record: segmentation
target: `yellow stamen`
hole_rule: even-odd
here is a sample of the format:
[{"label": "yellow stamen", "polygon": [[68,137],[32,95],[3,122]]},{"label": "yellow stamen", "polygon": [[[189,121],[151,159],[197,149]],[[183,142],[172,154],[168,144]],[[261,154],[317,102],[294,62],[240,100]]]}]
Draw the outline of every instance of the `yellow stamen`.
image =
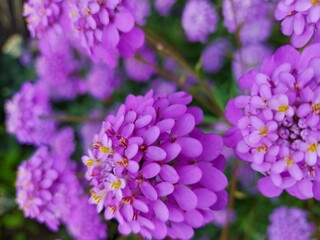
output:
[{"label": "yellow stamen", "polygon": [[285,157],[284,159],[286,163],[286,167],[288,168],[292,166],[294,162],[292,158],[290,157]]},{"label": "yellow stamen", "polygon": [[318,0],[311,0],[310,3],[315,6],[316,5],[320,5],[320,1]]},{"label": "yellow stamen", "polygon": [[86,8],[84,11],[86,15],[90,15],[91,11],[89,8]]},{"label": "yellow stamen", "polygon": [[94,160],[93,159],[89,159],[86,163],[85,165],[88,166],[93,166],[94,162]]},{"label": "yellow stamen", "polygon": [[95,204],[99,204],[102,199],[102,197],[98,195],[94,194],[95,195],[92,195],[93,200],[97,203]]},{"label": "yellow stamen", "polygon": [[110,152],[110,148],[104,146],[100,146],[99,149],[102,153],[107,154],[111,153]]},{"label": "yellow stamen", "polygon": [[116,181],[110,184],[110,187],[113,189],[119,189],[121,186],[121,181],[119,180]]},{"label": "yellow stamen", "polygon": [[314,114],[319,114],[320,112],[320,103],[316,103],[318,104],[311,104],[311,106],[313,110]]},{"label": "yellow stamen", "polygon": [[261,135],[265,137],[268,136],[269,129],[266,127],[263,128],[259,130],[259,135]]},{"label": "yellow stamen", "polygon": [[116,206],[108,206],[108,211],[112,213],[115,213],[116,209]]},{"label": "yellow stamen", "polygon": [[268,151],[268,147],[264,144],[261,144],[260,146],[255,149],[259,152],[263,151],[266,152]]},{"label": "yellow stamen", "polygon": [[315,152],[317,150],[318,144],[316,143],[314,143],[310,145],[307,150],[310,152]]},{"label": "yellow stamen", "polygon": [[286,112],[289,108],[289,106],[283,105],[281,106],[279,106],[278,109],[279,112]]}]

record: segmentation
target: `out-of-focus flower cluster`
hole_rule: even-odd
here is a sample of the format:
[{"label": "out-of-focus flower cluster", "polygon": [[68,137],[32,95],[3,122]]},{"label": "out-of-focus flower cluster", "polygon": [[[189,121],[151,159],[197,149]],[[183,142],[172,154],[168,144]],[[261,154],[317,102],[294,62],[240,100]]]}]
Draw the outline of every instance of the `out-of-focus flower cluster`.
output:
[{"label": "out-of-focus flower cluster", "polygon": [[319,111],[320,107],[319,82],[320,77],[318,67],[320,60],[320,44],[307,46],[301,54],[291,46],[285,46],[278,49],[274,55],[266,59],[259,69],[253,70],[240,79],[240,86],[244,89],[250,91],[248,95],[239,96],[229,102],[226,113],[228,120],[235,125],[229,132],[225,138],[227,144],[235,148],[236,153],[242,160],[250,162],[253,169],[265,175],[258,183],[259,190],[265,195],[271,197],[280,195],[283,190],[300,199],[314,198],[319,199],[319,158],[320,154],[319,141]]},{"label": "out-of-focus flower cluster", "polygon": [[219,210],[226,206],[227,201],[225,188],[227,184],[227,179],[223,173],[225,162],[224,157],[220,155],[222,148],[222,138],[214,134],[205,134],[195,126],[202,122],[203,114],[199,108],[186,106],[192,101],[192,97],[184,92],[179,92],[168,95],[164,94],[154,96],[152,91],[143,96],[137,96],[129,95],[115,115],[108,115],[102,126],[100,133],[94,137],[92,148],[88,151],[88,155],[83,157],[83,161],[87,168],[86,176],[92,185],[90,202],[97,204],[98,212],[105,208],[104,215],[107,220],[114,218],[119,222],[119,230],[121,234],[139,233],[144,237],[161,239],[167,236],[174,238],[187,239],[193,237],[193,228],[198,228],[214,219],[214,210]]},{"label": "out-of-focus flower cluster", "polygon": [[270,214],[269,219],[271,223],[268,228],[268,235],[270,240],[280,240],[284,239],[297,240],[306,240],[311,239],[312,234],[315,230],[315,226],[308,222],[308,213],[305,211],[298,208],[289,208],[285,206],[282,206],[277,208]]},{"label": "out-of-focus flower cluster", "polygon": [[292,0],[288,1],[280,0],[275,11],[275,18],[279,21],[281,21],[281,29],[283,34],[287,36],[291,36],[291,44],[295,47],[299,48],[305,46],[309,41],[314,42],[319,42],[320,32],[319,34],[320,24],[320,4],[319,0]]}]

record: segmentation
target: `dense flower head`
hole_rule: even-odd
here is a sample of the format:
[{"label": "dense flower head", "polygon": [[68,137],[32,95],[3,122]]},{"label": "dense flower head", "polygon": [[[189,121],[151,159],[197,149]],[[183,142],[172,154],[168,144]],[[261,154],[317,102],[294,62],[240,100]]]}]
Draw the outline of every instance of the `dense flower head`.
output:
[{"label": "dense flower head", "polygon": [[67,229],[71,236],[78,240],[101,240],[106,239],[107,231],[106,225],[101,220],[99,215],[97,214],[96,209],[93,205],[89,204],[87,196],[80,196],[76,201],[73,206],[72,211],[68,217],[66,224]]},{"label": "dense flower head", "polygon": [[262,19],[257,19],[253,21],[250,21],[242,25],[242,26],[239,32],[239,37],[242,44],[245,45],[258,43],[266,41],[270,36],[272,32],[273,22],[268,18],[260,18]]},{"label": "dense flower head", "polygon": [[127,74],[131,79],[136,81],[139,82],[144,82],[148,81],[153,74],[155,74],[155,70],[154,65],[156,65],[157,61],[157,59],[155,54],[151,49],[147,47],[143,47],[137,51],[138,57],[142,59],[129,58],[125,59],[124,62],[125,70]]},{"label": "dense flower head", "polygon": [[155,8],[160,15],[164,16],[168,16],[173,6],[176,2],[176,0],[155,0],[154,3]]},{"label": "dense flower head", "polygon": [[183,11],[182,20],[182,26],[189,41],[194,42],[202,42],[202,43],[206,42],[209,34],[215,32],[219,17],[213,4],[212,4],[207,0],[189,0],[186,5]]},{"label": "dense flower head", "polygon": [[203,51],[201,55],[201,59],[204,71],[211,73],[213,73],[218,71],[222,68],[224,58],[231,46],[230,42],[227,39],[221,38],[219,39],[218,39],[214,42],[208,45]]},{"label": "dense flower head", "polygon": [[283,34],[287,36],[291,36],[291,41],[292,45],[298,48],[305,46],[315,35],[319,34],[320,24],[320,4],[319,0],[292,0],[290,1],[280,0],[275,11],[275,18],[279,21],[281,21],[281,29]]},{"label": "dense flower head", "polygon": [[[79,191],[82,191],[72,167],[67,165],[65,159],[55,158],[51,153],[47,147],[41,146],[30,159],[25,161],[19,166],[16,183],[17,193],[16,199],[20,209],[22,209],[26,217],[33,218],[41,223],[45,223],[52,231],[57,231],[59,226],[68,216],[71,210],[72,199],[77,196]],[[61,163],[63,167],[60,166]]]},{"label": "dense flower head", "polygon": [[285,206],[281,206],[273,210],[269,217],[271,223],[268,228],[268,232],[269,240],[280,240],[284,239],[297,240],[307,240],[311,239],[311,237],[315,229],[314,225],[308,222],[308,213],[305,211],[298,208],[293,208],[295,207],[290,208]]},{"label": "dense flower head", "polygon": [[145,25],[148,17],[151,13],[151,4],[149,0],[127,0],[127,4],[130,9],[132,12],[135,19],[135,22],[140,25]]},{"label": "dense flower head", "polygon": [[41,81],[48,89],[51,98],[55,100],[66,99],[72,99],[86,91],[86,83],[78,75],[79,71],[81,70],[82,62],[74,56],[74,51],[61,29],[58,31],[49,31],[43,36],[39,42],[40,55],[36,62],[36,69]]},{"label": "dense flower head", "polygon": [[44,86],[38,83],[36,85],[29,82],[25,82],[19,91],[15,94],[11,100],[7,101],[5,106],[6,114],[6,127],[8,132],[16,136],[19,142],[29,144],[39,145],[47,142],[55,129],[56,121],[45,119],[41,119],[41,116],[52,114],[52,110],[49,101],[48,91]]},{"label": "dense flower head", "polygon": [[99,63],[101,64],[95,64],[90,71],[88,75],[88,92],[94,97],[98,99],[104,100],[108,99],[119,86],[120,86],[121,80],[120,76],[116,69],[112,68],[105,64]]},{"label": "dense flower head", "polygon": [[101,60],[105,61],[108,64],[115,65],[119,54],[125,57],[132,57],[135,51],[143,45],[144,41],[144,35],[141,29],[135,26],[135,19],[134,14],[130,9],[126,0],[114,0],[110,1],[98,0],[71,0],[69,3],[69,7],[68,11],[71,19],[73,29],[81,43],[93,60],[97,62]]},{"label": "dense flower head", "polygon": [[63,0],[28,0],[23,7],[23,16],[26,18],[27,26],[33,38],[34,37],[40,37],[57,22],[60,17],[62,13],[62,4]]},{"label": "dense flower head", "polygon": [[234,54],[234,59],[232,63],[232,67],[233,73],[237,81],[238,80],[239,80],[242,75],[252,69],[259,66],[263,61],[265,58],[272,54],[272,51],[270,47],[265,44],[258,43],[260,44],[253,44],[243,47],[242,48],[237,50]]},{"label": "dense flower head", "polygon": [[259,0],[223,0],[223,6],[222,11],[224,19],[224,24],[230,33],[234,33],[239,27],[248,23],[254,22],[261,19],[270,19],[270,10],[273,4],[269,1]]},{"label": "dense flower head", "polygon": [[319,67],[320,61],[320,44],[315,44],[306,47],[301,54],[289,45],[281,47],[271,56],[267,58],[259,68],[251,71],[239,80],[239,84],[242,89],[249,91],[248,95],[239,96],[229,102],[226,112],[227,119],[235,125],[224,138],[229,146],[234,147],[240,159],[251,162],[251,167],[265,176],[258,181],[258,188],[263,194],[269,197],[279,196],[283,190],[300,199],[316,198],[320,199],[319,161],[320,157],[319,137],[320,105]]},{"label": "dense flower head", "polygon": [[151,85],[151,89],[155,90],[154,91],[154,95],[155,93],[156,95],[162,93],[168,94],[172,94],[172,93],[176,92],[177,88],[177,86],[173,83],[169,81],[162,78],[156,78],[156,79],[152,81]]},{"label": "dense flower head", "polygon": [[95,136],[92,147],[82,159],[87,168],[86,176],[92,185],[90,202],[97,204],[98,212],[105,208],[104,215],[106,219],[116,218],[119,223],[119,230],[121,234],[139,233],[145,238],[150,238],[162,239],[168,236],[172,238],[187,239],[193,237],[193,228],[198,228],[213,220],[214,216],[213,211],[221,209],[226,206],[227,194],[225,190],[228,181],[222,171],[226,162],[221,154],[223,142],[220,136],[212,133],[206,134],[196,127],[203,119],[203,113],[199,108],[186,106],[192,101],[192,97],[184,92],[177,92],[169,95],[161,94],[154,96],[152,90],[144,96],[137,96],[129,95],[115,115],[108,115],[102,126],[100,133]]}]

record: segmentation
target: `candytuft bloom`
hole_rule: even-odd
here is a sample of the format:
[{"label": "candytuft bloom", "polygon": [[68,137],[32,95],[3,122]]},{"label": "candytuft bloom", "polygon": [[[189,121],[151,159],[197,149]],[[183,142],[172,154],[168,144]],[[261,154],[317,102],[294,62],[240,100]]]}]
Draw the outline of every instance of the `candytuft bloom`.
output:
[{"label": "candytuft bloom", "polygon": [[132,57],[137,49],[143,45],[144,41],[144,35],[141,29],[135,26],[135,20],[134,15],[127,4],[125,0],[114,1],[92,0],[70,0],[68,12],[72,23],[72,27],[78,38],[93,60],[97,62],[101,60],[105,61],[108,64],[115,65],[119,54],[125,57]]},{"label": "candytuft bloom", "polygon": [[273,210],[269,217],[271,223],[268,228],[268,235],[270,240],[280,240],[284,239],[297,240],[307,240],[311,239],[311,236],[315,230],[314,225],[308,222],[308,213],[305,211],[298,208],[289,208],[285,206],[281,206]]},{"label": "candytuft bloom", "polygon": [[156,65],[157,61],[156,55],[154,53],[150,48],[146,47],[139,49],[138,54],[141,59],[129,58],[125,59],[124,62],[125,69],[127,74],[131,79],[136,81],[139,82],[144,82],[149,80],[150,78],[155,72],[153,65]]},{"label": "candytuft bloom", "polygon": [[215,8],[208,0],[189,0],[186,5],[183,11],[182,20],[182,26],[189,41],[194,42],[202,42],[202,43],[206,42],[209,34],[215,32],[217,23],[219,18]]},{"label": "candytuft bloom", "polygon": [[39,145],[45,143],[47,143],[52,134],[55,129],[55,123],[53,120],[41,119],[41,116],[46,115],[50,115],[52,111],[49,101],[48,91],[42,84],[33,84],[29,82],[25,82],[19,91],[15,94],[11,100],[7,101],[5,106],[6,114],[6,127],[8,132],[16,136],[19,142],[29,144]]},{"label": "candytuft bloom", "polygon": [[176,0],[155,0],[154,2],[155,8],[160,15],[164,16],[168,16],[173,6],[176,2]]},{"label": "candytuft bloom", "polygon": [[95,98],[99,99],[104,100],[108,99],[119,86],[121,82],[121,79],[116,69],[112,68],[105,64],[95,64],[90,71],[88,75],[88,92]]},{"label": "candytuft bloom", "polygon": [[230,42],[226,39],[222,38],[220,38],[206,47],[201,54],[201,59],[204,71],[209,72],[207,73],[212,73],[216,72],[220,70],[223,64],[224,58],[226,54],[231,47],[231,46]]},{"label": "candytuft bloom", "polygon": [[19,166],[16,183],[17,193],[16,199],[20,209],[24,212],[25,217],[33,218],[41,223],[45,223],[52,231],[57,231],[59,226],[68,216],[72,210],[72,202],[73,198],[77,197],[78,193],[81,189],[73,169],[66,163],[65,159],[54,158],[47,147],[40,147],[29,160],[25,161]]},{"label": "candytuft bloom", "polygon": [[213,220],[214,216],[214,210],[219,210],[226,206],[227,194],[225,190],[227,179],[222,171],[225,164],[225,158],[220,154],[223,146],[221,136],[214,134],[205,134],[195,126],[203,120],[203,114],[200,108],[186,106],[192,101],[192,97],[184,92],[177,92],[169,95],[163,94],[154,96],[151,90],[144,96],[137,96],[129,95],[115,115],[108,115],[100,131],[95,137],[91,148],[82,159],[87,168],[86,176],[92,185],[90,202],[96,204],[99,212],[104,208],[104,215],[107,220],[114,218],[119,222],[119,230],[121,234],[138,233],[149,239],[154,238],[161,239],[167,236],[173,238],[188,239],[193,236],[194,230]]},{"label": "candytuft bloom", "polygon": [[40,37],[57,22],[60,17],[62,13],[62,6],[63,0],[30,0],[24,4],[23,9],[23,15],[26,19],[27,26],[33,38],[34,37]]},{"label": "candytuft bloom", "polygon": [[319,83],[320,75],[318,69],[320,61],[320,44],[316,44],[306,47],[301,54],[289,45],[279,48],[274,55],[267,58],[259,68],[251,71],[239,80],[239,84],[244,90],[249,91],[248,95],[239,96],[229,102],[226,111],[226,117],[234,126],[225,137],[225,142],[228,146],[233,148],[240,159],[250,162],[252,168],[265,176],[258,181],[258,187],[261,193],[268,197],[274,197],[280,195],[283,190],[300,199],[316,198],[320,199],[319,165],[320,153],[319,136],[320,110],[320,87]]},{"label": "candytuft bloom", "polygon": [[287,1],[281,0],[278,4],[275,12],[275,16],[276,20],[281,21],[281,29],[283,34],[287,36],[291,36],[291,44],[298,48],[305,46],[315,35],[319,35],[320,23],[320,4],[319,0],[297,0]]}]

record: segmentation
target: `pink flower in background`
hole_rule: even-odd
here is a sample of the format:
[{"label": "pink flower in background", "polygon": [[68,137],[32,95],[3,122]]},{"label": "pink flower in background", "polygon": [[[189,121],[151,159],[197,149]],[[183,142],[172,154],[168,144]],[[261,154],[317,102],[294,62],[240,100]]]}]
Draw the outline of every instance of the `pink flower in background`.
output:
[{"label": "pink flower in background", "polygon": [[320,199],[319,183],[320,136],[319,132],[320,110],[320,88],[319,84],[320,76],[318,68],[320,61],[320,44],[316,44],[306,47],[301,54],[290,46],[284,46],[278,49],[275,54],[267,58],[259,68],[251,71],[242,77],[239,81],[243,89],[249,91],[248,95],[238,96],[227,104],[226,117],[234,126],[225,136],[225,142],[228,146],[233,148],[240,159],[250,162],[252,168],[265,176],[258,181],[258,187],[261,193],[268,197],[279,196],[284,189],[290,194],[300,199],[316,198]]},{"label": "pink flower in background", "polygon": [[155,0],[154,4],[155,8],[160,15],[164,16],[168,16],[173,6],[176,2],[176,0]]},{"label": "pink flower in background", "polygon": [[116,115],[108,115],[100,131],[94,138],[93,144],[87,155],[83,157],[83,161],[87,168],[86,176],[92,185],[90,202],[97,204],[98,211],[104,210],[105,219],[118,219],[120,233],[127,235],[132,232],[141,234],[145,238],[164,238],[168,236],[172,238],[187,239],[193,236],[194,230],[213,220],[215,211],[224,208],[227,202],[227,194],[225,190],[227,179],[222,172],[225,166],[225,158],[221,155],[222,147],[222,138],[215,134],[206,134],[196,127],[203,119],[203,113],[199,108],[186,106],[192,101],[192,97],[183,91],[167,95],[161,94],[154,96],[152,90],[144,96],[137,96],[129,95],[126,100],[120,107]]},{"label": "pink flower in background", "polygon": [[281,0],[278,4],[275,12],[275,16],[276,20],[281,21],[281,29],[283,34],[287,36],[291,36],[291,42],[294,47],[300,48],[306,45],[315,35],[320,34],[318,33],[320,26],[320,2],[317,0],[297,0],[287,1]]},{"label": "pink flower in background", "polygon": [[50,138],[55,130],[56,125],[55,121],[48,119],[41,119],[41,116],[50,115],[52,112],[51,106],[49,100],[49,94],[46,88],[39,83],[33,84],[29,82],[25,82],[19,91],[14,95],[12,99],[7,101],[5,106],[6,116],[6,128],[9,133],[15,135],[19,142],[28,144],[39,145],[49,142]]},{"label": "pink flower in background", "polygon": [[219,17],[213,4],[206,0],[189,0],[186,5],[183,11],[182,20],[182,26],[189,41],[194,42],[201,42],[203,43],[207,41],[208,35],[216,31],[218,21]]}]

